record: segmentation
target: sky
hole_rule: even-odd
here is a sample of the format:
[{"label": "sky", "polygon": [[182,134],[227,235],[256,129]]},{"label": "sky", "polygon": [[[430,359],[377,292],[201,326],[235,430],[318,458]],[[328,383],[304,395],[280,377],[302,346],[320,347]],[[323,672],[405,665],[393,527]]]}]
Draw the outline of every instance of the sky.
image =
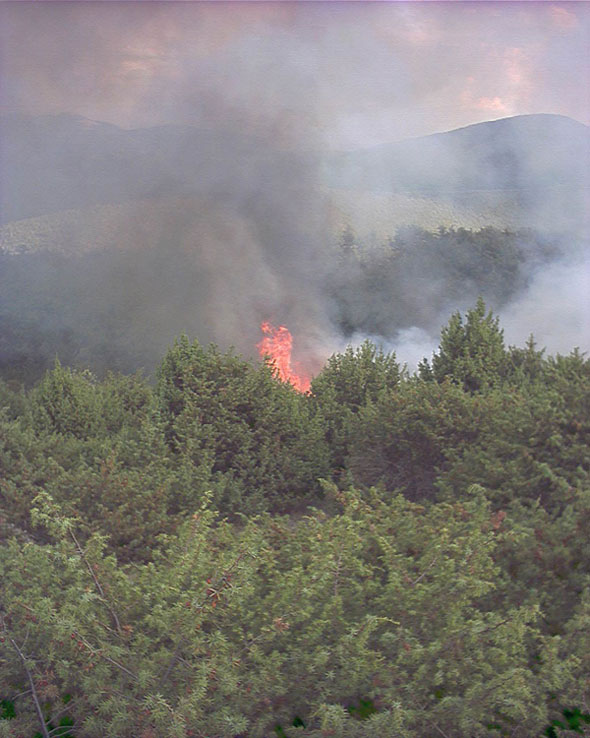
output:
[{"label": "sky", "polygon": [[231,127],[268,138],[284,147],[354,149],[460,127],[481,121],[527,113],[558,113],[590,124],[590,2],[521,2],[187,2],[0,2],[1,79],[0,102],[2,111],[41,114],[71,113],[129,128],[186,122],[216,128]]}]

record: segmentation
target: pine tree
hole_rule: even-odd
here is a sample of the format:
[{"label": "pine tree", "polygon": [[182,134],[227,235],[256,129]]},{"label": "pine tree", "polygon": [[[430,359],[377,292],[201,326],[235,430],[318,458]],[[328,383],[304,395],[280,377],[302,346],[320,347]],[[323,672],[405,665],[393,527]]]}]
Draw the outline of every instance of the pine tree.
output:
[{"label": "pine tree", "polygon": [[[504,345],[503,332],[499,326],[499,319],[493,317],[491,311],[486,314],[486,305],[480,296],[475,307],[467,312],[465,319],[458,312],[453,315],[446,326],[442,329],[439,350],[432,358],[432,375],[439,383],[447,379],[462,386],[469,392],[476,392],[499,385],[506,373],[507,355]],[[421,368],[422,377],[426,379],[430,376],[428,362],[424,361]]]}]

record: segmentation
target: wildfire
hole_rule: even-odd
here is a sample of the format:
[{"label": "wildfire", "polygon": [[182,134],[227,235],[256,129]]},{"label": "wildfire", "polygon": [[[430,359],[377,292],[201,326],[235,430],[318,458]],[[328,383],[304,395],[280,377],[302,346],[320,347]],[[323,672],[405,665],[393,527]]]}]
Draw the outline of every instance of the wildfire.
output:
[{"label": "wildfire", "polygon": [[291,366],[291,355],[293,340],[291,333],[285,326],[275,327],[265,320],[260,327],[265,337],[257,345],[258,350],[261,357],[270,357],[271,363],[274,367],[279,378],[283,381],[292,384],[295,389],[303,393],[308,391],[310,387],[310,377],[296,373]]}]

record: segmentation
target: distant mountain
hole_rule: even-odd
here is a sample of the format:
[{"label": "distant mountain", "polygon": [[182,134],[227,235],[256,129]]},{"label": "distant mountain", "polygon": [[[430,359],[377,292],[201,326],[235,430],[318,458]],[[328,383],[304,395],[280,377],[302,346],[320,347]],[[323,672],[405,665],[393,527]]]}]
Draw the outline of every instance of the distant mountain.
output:
[{"label": "distant mountain", "polygon": [[565,116],[541,114],[514,117],[476,124],[452,131],[380,146],[364,150],[332,154],[325,162],[324,179],[331,192],[333,208],[341,212],[361,231],[383,233],[391,232],[401,223],[416,223],[429,228],[436,227],[436,218],[443,225],[532,227],[581,233],[588,230],[590,206],[590,128]]},{"label": "distant mountain", "polygon": [[564,116],[545,114],[519,116],[482,123],[451,131],[379,146],[364,150],[335,154],[326,163],[326,182],[333,187],[383,192],[398,192],[435,196],[498,190],[517,192],[557,187],[590,187],[590,127]]},{"label": "distant mountain", "polygon": [[[192,126],[167,126],[129,131],[73,115],[36,117],[8,116],[0,121],[1,182],[0,195],[0,371],[36,377],[57,353],[69,363],[134,370],[137,366],[152,367],[174,336],[183,331],[247,353],[257,345],[261,320],[284,321],[297,334],[300,345],[316,346],[321,331],[362,331],[391,337],[399,329],[416,326],[431,330],[441,310],[465,307],[460,301],[481,294],[505,301],[524,284],[530,271],[556,254],[579,252],[588,211],[589,128],[561,116],[527,116],[480,124],[451,132],[345,154],[281,151],[270,142],[229,131],[211,131]],[[544,249],[544,237],[504,231],[525,226],[540,226],[559,232],[554,251]],[[346,224],[356,230],[352,261],[344,261],[336,243]],[[496,226],[497,230],[471,234],[460,229]]]},{"label": "distant mountain", "polygon": [[[512,117],[364,150],[341,153],[298,153],[276,150],[271,142],[227,130],[209,130],[187,125],[130,130],[65,114],[53,116],[8,115],[0,119],[0,154],[3,184],[0,190],[0,222],[5,223],[59,212],[156,199],[213,197],[245,209],[256,208],[261,189],[283,202],[301,200],[302,191],[315,192],[330,202],[325,219],[337,230],[345,221],[365,232],[390,233],[400,224],[413,223],[434,229],[438,224],[477,227],[484,225],[563,227],[587,222],[590,200],[590,128],[565,116],[544,114]],[[280,207],[272,207],[275,217]]]},{"label": "distant mountain", "polygon": [[188,125],[170,125],[144,129],[126,130],[110,124],[92,121],[76,115],[63,114],[50,116],[7,115],[0,119],[0,154],[3,184],[0,194],[0,216],[3,223],[58,211],[157,198],[184,197],[254,191],[259,180],[280,182],[288,189],[290,181],[301,178],[307,165],[305,155],[294,157],[271,148],[268,142],[232,132],[204,129]]}]

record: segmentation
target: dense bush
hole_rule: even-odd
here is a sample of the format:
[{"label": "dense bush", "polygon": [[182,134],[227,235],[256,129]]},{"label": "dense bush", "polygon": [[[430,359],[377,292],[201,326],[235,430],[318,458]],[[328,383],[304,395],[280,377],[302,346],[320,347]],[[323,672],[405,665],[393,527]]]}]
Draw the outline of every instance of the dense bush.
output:
[{"label": "dense bush", "polygon": [[332,357],[305,396],[279,381],[270,369],[181,337],[163,358],[155,388],[139,376],[107,375],[104,379],[57,364],[27,393],[0,384],[0,736],[206,737],[211,738],[301,737],[557,736],[587,729],[590,719],[590,543],[590,363],[578,353],[547,358],[530,341],[525,348],[506,348],[499,324],[480,301],[466,316],[454,315],[443,332],[439,352],[412,377],[370,342]]},{"label": "dense bush", "polygon": [[320,418],[312,416],[309,399],[298,394],[291,385],[277,381],[270,366],[262,365],[256,367],[231,353],[222,354],[213,346],[205,348],[183,336],[166,355],[160,368],[156,397],[166,439],[172,454],[198,468],[207,464],[216,493],[216,502],[226,510],[248,512],[264,509],[280,509],[318,495],[318,478],[328,475],[328,451]]}]

